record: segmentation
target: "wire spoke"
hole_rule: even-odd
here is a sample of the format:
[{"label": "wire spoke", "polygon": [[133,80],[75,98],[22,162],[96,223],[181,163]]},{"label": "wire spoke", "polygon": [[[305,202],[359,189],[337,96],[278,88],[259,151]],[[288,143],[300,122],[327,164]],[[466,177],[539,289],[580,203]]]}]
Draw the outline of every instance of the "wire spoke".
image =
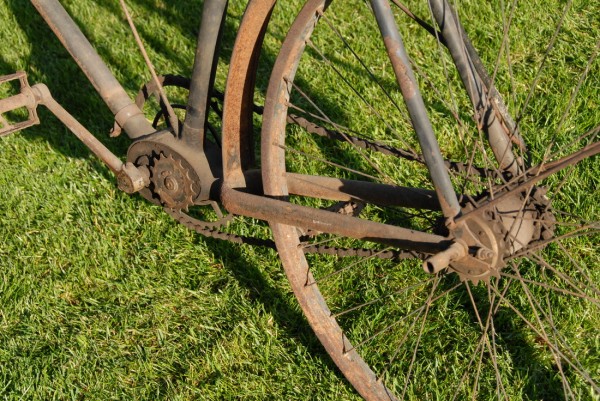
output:
[{"label": "wire spoke", "polygon": [[566,254],[569,259],[571,263],[584,278],[586,283],[589,283],[589,287],[591,291],[595,292],[596,294],[600,295],[600,290],[592,283],[594,282],[590,276],[586,272],[583,268],[572,256],[570,252],[566,249],[562,243],[558,242],[557,244],[560,249]]},{"label": "wire spoke", "polygon": [[[397,103],[392,97],[390,93],[385,89],[381,83],[375,76],[372,70],[368,67],[364,61],[356,52],[331,21],[323,14],[322,18],[326,23],[329,27],[340,39],[343,43],[346,48],[351,52],[354,57],[360,64],[370,77],[377,85],[399,113],[402,115],[406,122],[410,121],[409,120],[407,114],[401,109]],[[317,50],[317,51],[321,57],[325,58],[321,52]],[[313,44],[309,41],[309,45],[313,46]],[[330,66],[331,64],[329,61],[328,63]]]},{"label": "wire spoke", "polygon": [[529,255],[533,253],[533,251],[541,249],[552,243],[556,243],[560,241],[568,239],[575,238],[585,235],[594,235],[600,232],[600,223],[596,222],[579,228],[567,234],[565,234],[546,240],[539,241],[534,243],[526,248],[512,255],[507,259],[511,260],[520,257]]},{"label": "wire spoke", "polygon": [[590,300],[594,300],[589,297],[581,292],[581,289],[586,289],[590,291],[594,291],[595,289],[589,285],[578,282],[579,286],[575,284],[576,282],[573,277],[568,276],[564,273],[558,270],[549,263],[541,256],[535,253],[530,255],[543,267],[551,271],[563,280],[578,293],[579,293],[579,297]]},{"label": "wire spoke", "polygon": [[346,266],[319,278],[308,284],[308,285],[312,285],[320,283],[328,279],[336,276],[340,274],[349,270],[350,269],[368,261],[369,260],[376,258],[381,254],[386,252],[393,248],[389,247],[377,252],[365,258],[360,259]]},{"label": "wire spoke", "polygon": [[569,0],[565,6],[556,27],[552,37],[550,40],[543,57],[535,77],[531,85],[530,84],[530,89],[524,103],[521,107],[516,121],[518,125],[519,124],[530,101],[536,88],[542,72],[547,60],[550,53],[554,47],[559,33],[562,26],[564,22],[566,16],[572,4],[572,0]]},{"label": "wire spoke", "polygon": [[[339,130],[339,133],[343,136],[345,141],[353,147],[368,164],[372,167],[379,173],[381,177],[379,178],[369,175],[362,173],[362,175],[373,178],[377,181],[384,181],[388,183],[394,184],[395,182],[392,178],[382,172],[381,170],[369,156],[357,145],[350,140],[343,132],[343,130]],[[337,129],[338,127],[316,104],[312,99],[294,83],[292,81],[292,85],[296,91],[300,93],[302,97],[309,101],[314,108],[320,113],[325,120]],[[355,172],[361,174],[356,170],[352,170]],[[296,150],[295,152],[301,152]]]},{"label": "wire spoke", "polygon": [[336,318],[338,317],[359,309],[376,303],[381,301],[414,289],[421,287],[430,283],[435,279],[433,277],[429,279],[403,288],[392,293],[364,303],[331,315]]},{"label": "wire spoke", "polygon": [[[561,351],[553,344],[547,341],[547,345],[551,348],[565,361],[575,370],[593,387],[596,392],[600,392],[600,387],[593,381],[589,375],[585,370],[581,369],[573,362]],[[544,336],[514,305],[505,297],[500,294],[495,288],[491,287],[496,294],[498,295],[505,305],[509,307],[527,326],[541,338],[544,338]]]},{"label": "wire spoke", "polygon": [[[472,299],[472,305],[476,311],[476,315],[479,323],[482,330],[482,334],[478,342],[477,346],[464,370],[463,375],[460,380],[453,395],[452,400],[456,400],[460,390],[465,382],[468,374],[470,372],[471,366],[475,360],[476,356],[480,355],[484,352],[484,348],[486,344],[486,340],[489,341],[487,335],[490,325],[493,320],[493,315],[495,314],[493,306],[493,300],[491,302],[486,320],[485,327],[484,327],[476,307],[474,303],[474,299]],[[471,292],[467,284],[466,286],[471,299]]]},{"label": "wire spoke", "polygon": [[[414,310],[410,312],[406,315],[397,321],[393,323],[378,331],[372,335],[358,343],[353,347],[346,352],[356,349],[371,341],[375,338],[381,335],[400,324],[409,317],[425,309],[428,303],[426,302],[425,304]],[[432,299],[429,303],[431,304],[442,298],[462,285],[462,282],[455,285],[441,294]]]},{"label": "wire spoke", "polygon": [[439,276],[438,276],[431,289],[430,293],[426,302],[426,307],[423,315],[422,322],[415,344],[412,358],[410,363],[408,372],[405,381],[405,385],[401,397],[403,399],[407,391],[415,361],[417,357],[418,349],[423,333],[429,312],[432,302],[432,298],[438,285],[440,280]]},{"label": "wire spoke", "polygon": [[591,66],[596,58],[600,49],[600,40],[598,40],[594,49],[586,64],[586,65],[580,77],[576,86],[573,90],[570,97],[567,107],[565,109],[557,127],[555,131],[558,133],[562,127],[567,118],[568,114],[572,107],[581,87],[590,70]]},{"label": "wire spoke", "polygon": [[[569,394],[571,399],[575,399],[572,389],[565,375],[564,370],[560,361],[560,360],[555,353],[553,353],[561,378],[563,384],[563,388],[565,400],[569,399]],[[551,324],[551,326],[555,326],[551,307],[549,298],[547,293],[546,299],[548,318]],[[552,335],[555,341],[557,340],[555,331]]]},{"label": "wire spoke", "polygon": [[[559,333],[556,327],[553,323],[553,320],[548,318],[548,316],[535,297],[531,293],[527,285],[523,280],[519,280],[534,314],[543,335],[542,338],[547,344],[551,345],[550,350],[557,361],[557,365],[560,365],[560,358],[557,352],[559,353],[557,344],[551,342],[549,337],[546,333],[540,314],[549,325],[552,333],[557,337],[560,337],[560,341],[563,345],[566,351],[571,355],[578,366],[582,370],[584,370],[572,349],[569,347],[567,339]],[[517,270],[517,274],[520,278],[520,274]],[[563,356],[565,355],[561,352]]]},{"label": "wire spoke", "polygon": [[297,154],[313,160],[318,161],[331,166],[365,177],[379,182],[380,180],[379,178],[361,171],[344,166],[338,163],[333,162],[307,153],[284,145],[276,144],[275,145],[288,152]]},{"label": "wire spoke", "polygon": [[583,294],[570,291],[544,283],[532,280],[526,278],[518,277],[514,275],[502,272],[500,272],[500,276],[510,278],[521,280],[527,283],[536,285],[553,291],[562,293],[568,295],[577,297],[583,299],[589,300],[595,304],[600,306],[600,301],[597,299]]},{"label": "wire spoke", "polygon": [[314,44],[311,40],[307,44],[320,55],[325,63],[334,71],[362,102],[366,105],[370,112],[372,112],[395,136],[398,139],[408,148],[415,153],[419,153],[410,147],[410,146],[397,131],[397,130],[392,127],[388,121],[388,119],[384,118],[378,110],[365,98],[363,94],[359,92],[337,68],[333,64]]}]

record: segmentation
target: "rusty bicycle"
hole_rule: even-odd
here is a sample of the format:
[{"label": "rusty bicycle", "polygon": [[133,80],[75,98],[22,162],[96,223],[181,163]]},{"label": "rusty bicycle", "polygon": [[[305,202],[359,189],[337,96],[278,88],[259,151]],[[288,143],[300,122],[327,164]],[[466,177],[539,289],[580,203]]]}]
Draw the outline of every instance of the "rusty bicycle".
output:
[{"label": "rusty bicycle", "polygon": [[[408,5],[396,0],[345,1],[308,0],[294,19],[271,67],[267,91],[256,87],[261,51],[271,16],[285,0],[250,0],[236,35],[223,91],[213,88],[228,1],[205,0],[191,78],[156,73],[140,39],[136,39],[152,77],[132,100],[58,0],[31,1],[108,106],[116,121],[111,136],[125,132],[131,140],[125,161],[110,151],[60,105],[43,83],[30,86],[23,71],[3,77],[1,83],[19,82],[18,93],[0,101],[0,135],[7,135],[39,123],[36,110],[40,104],[51,110],[116,176],[119,189],[160,206],[175,220],[203,236],[276,249],[292,289],[310,325],[330,357],[358,393],[367,400],[420,399],[505,399],[532,398],[596,399],[600,395],[598,348],[600,278],[598,248],[598,166],[600,115],[598,110],[600,29],[598,4],[556,3],[557,12],[543,18],[517,3],[481,4],[435,0]],[[269,222],[272,239],[227,231],[227,225],[237,215]],[[522,341],[533,345],[527,358],[510,351],[517,329],[527,333]],[[469,18],[477,14],[490,21],[487,32],[470,32]],[[525,382],[542,371],[547,379],[532,395]],[[556,48],[572,46],[569,59],[555,58]],[[563,91],[554,105],[545,102],[546,91]],[[513,36],[527,36],[530,50],[513,44]],[[173,101],[169,89],[183,90],[186,99]],[[132,32],[137,37],[135,21],[121,2]],[[563,312],[568,308],[579,319],[576,326]],[[531,34],[531,20],[539,24],[538,35]]]}]

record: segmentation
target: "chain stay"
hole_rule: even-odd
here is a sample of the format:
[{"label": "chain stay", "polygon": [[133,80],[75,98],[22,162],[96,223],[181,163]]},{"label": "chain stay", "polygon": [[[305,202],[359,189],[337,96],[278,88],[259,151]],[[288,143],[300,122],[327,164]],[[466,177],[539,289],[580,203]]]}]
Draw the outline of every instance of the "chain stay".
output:
[{"label": "chain stay", "polygon": [[[289,115],[288,123],[295,124],[303,128],[309,133],[314,134],[334,140],[348,142],[357,147],[400,158],[424,164],[424,158],[413,151],[393,147],[375,141],[362,138],[322,127],[298,115]],[[204,236],[234,243],[265,247],[275,249],[275,244],[273,240],[239,235],[224,232],[219,229],[228,222],[231,218],[210,222],[204,221],[191,217],[181,210],[163,206],[165,212],[182,225]],[[334,255],[345,257],[374,257],[382,259],[424,259],[427,255],[411,251],[403,251],[387,249],[342,248],[316,244],[304,246],[304,252],[311,253]],[[468,166],[461,162],[445,161],[446,167],[459,173],[480,175],[478,176],[497,178],[499,174],[492,170],[472,166]],[[168,75],[159,77],[165,86],[172,85],[185,88],[189,88],[189,79],[177,76]],[[155,90],[153,82],[149,82],[139,94],[135,101],[140,106]],[[336,212],[341,213],[349,213],[347,209],[348,203],[342,202],[329,208]],[[213,98],[217,101],[223,101],[224,96],[221,92],[213,91]],[[262,114],[263,108],[255,104],[253,108],[255,113]],[[306,232],[302,239],[313,237],[319,233]]]}]

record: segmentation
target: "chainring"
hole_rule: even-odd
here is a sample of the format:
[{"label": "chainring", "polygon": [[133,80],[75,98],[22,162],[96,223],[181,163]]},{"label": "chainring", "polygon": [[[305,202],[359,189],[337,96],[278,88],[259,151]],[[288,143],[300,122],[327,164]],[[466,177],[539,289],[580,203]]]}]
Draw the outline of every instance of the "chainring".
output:
[{"label": "chainring", "polygon": [[194,199],[197,193],[194,187],[194,181],[190,176],[189,169],[185,168],[181,160],[177,160],[171,155],[166,155],[163,152],[153,159],[150,165],[150,189],[159,200],[161,204],[166,207],[175,209],[186,210],[194,204]]}]

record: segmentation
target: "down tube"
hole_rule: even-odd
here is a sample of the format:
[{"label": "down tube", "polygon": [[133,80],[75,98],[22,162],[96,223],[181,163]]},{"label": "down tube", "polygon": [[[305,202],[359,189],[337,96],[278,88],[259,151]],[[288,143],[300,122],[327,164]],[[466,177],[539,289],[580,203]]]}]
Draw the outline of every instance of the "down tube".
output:
[{"label": "down tube", "polygon": [[68,51],[113,113],[117,122],[127,133],[131,138],[135,138],[152,133],[155,131],[139,109],[132,101],[95,50],[69,15],[57,0],[31,0],[32,3],[63,45]]}]

